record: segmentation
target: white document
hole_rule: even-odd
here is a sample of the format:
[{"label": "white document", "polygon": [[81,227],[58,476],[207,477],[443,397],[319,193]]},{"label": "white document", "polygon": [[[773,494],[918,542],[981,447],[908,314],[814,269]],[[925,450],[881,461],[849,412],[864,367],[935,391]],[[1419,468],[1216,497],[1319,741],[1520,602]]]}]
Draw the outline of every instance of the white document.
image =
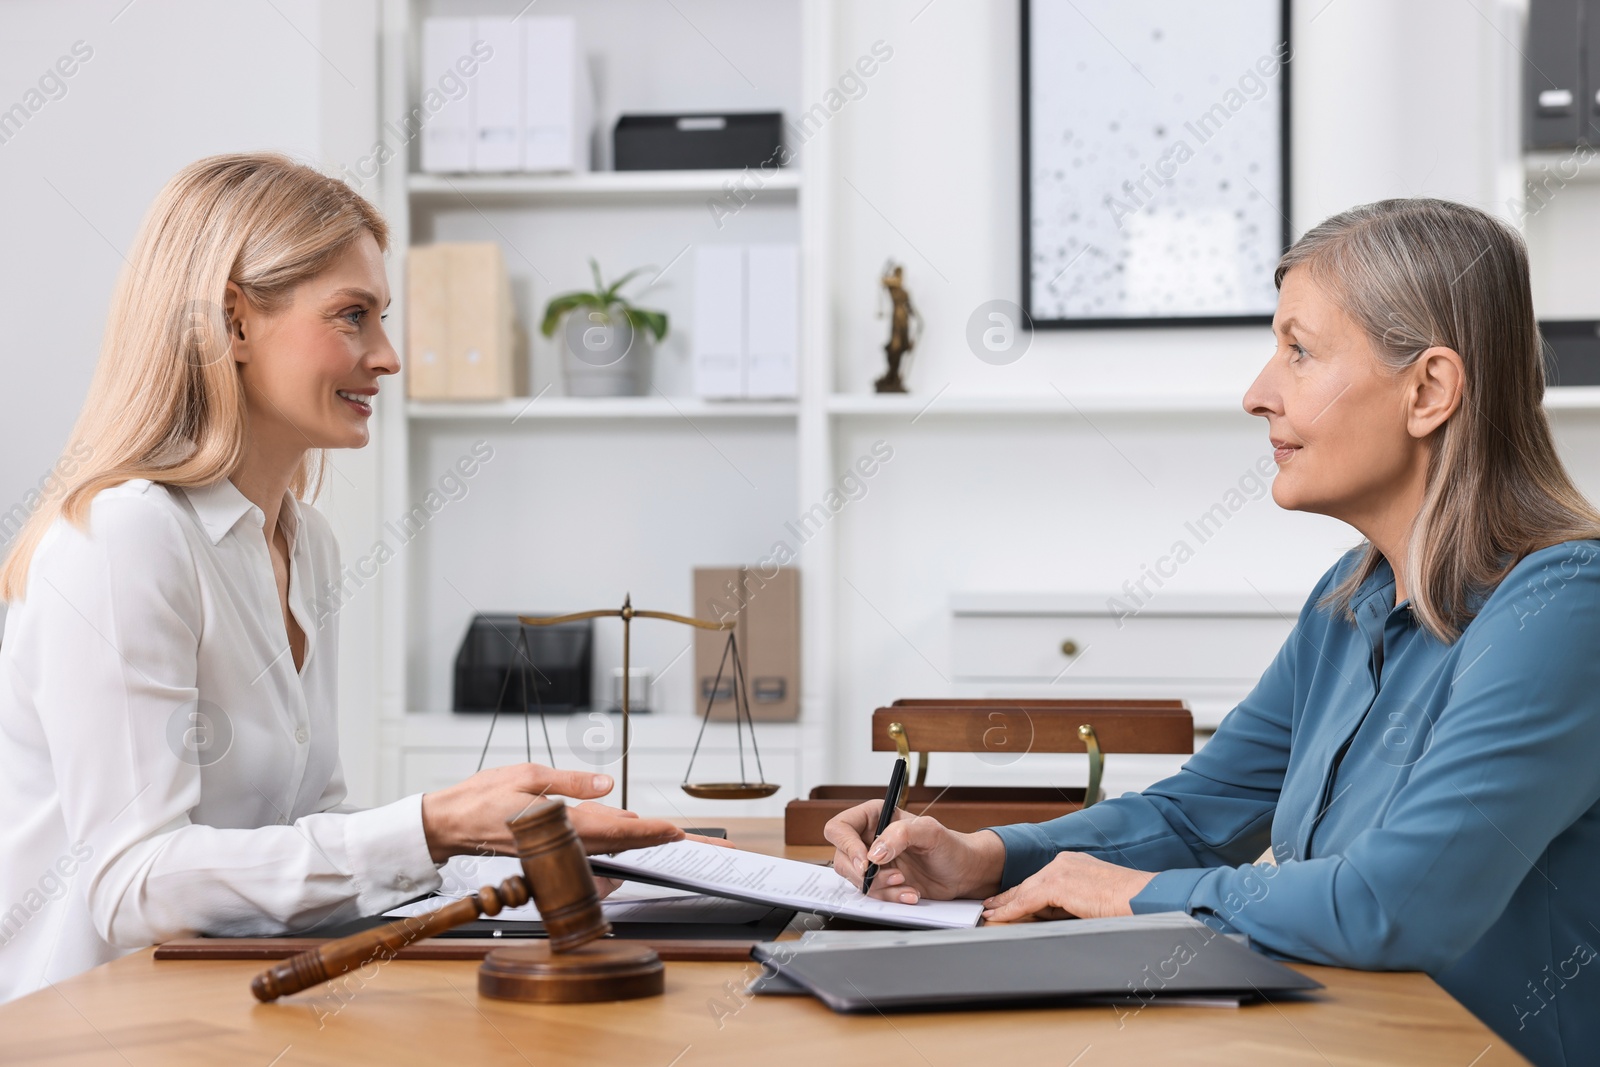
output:
[{"label": "white document", "polygon": [[745,393],[745,297],[744,280],[745,248],[741,245],[709,245],[696,248],[693,299],[693,330],[692,343],[695,392],[701,397],[725,399],[743,397]]},{"label": "white document", "polygon": [[421,82],[425,94],[438,94],[444,101],[437,111],[428,114],[421,131],[421,166],[424,171],[432,173],[466,172],[472,169],[472,112],[474,103],[470,79],[463,77],[457,61],[476,62],[473,51],[473,19],[453,17],[429,17],[423,21]]},{"label": "white document", "polygon": [[[739,903],[682,889],[626,881],[602,901],[602,910],[608,921],[751,923],[765,914],[768,908]],[[456,856],[440,869],[443,885],[434,895],[385,912],[385,917],[400,918],[427,914],[456,900],[477,893],[485,885],[499,886],[505,879],[523,874],[520,860],[515,857]],[[488,921],[538,921],[541,916],[532,901],[522,906],[502,909],[496,916],[482,916]]]},{"label": "white document", "polygon": [[914,905],[877,900],[866,895],[828,867],[687,840],[590,859],[594,871],[608,876],[675,887],[751,902],[894,926],[917,928],[970,928],[978,923],[983,906],[980,900],[935,901],[923,900]]},{"label": "white document", "polygon": [[746,323],[746,396],[759,398],[792,398],[797,395],[798,381],[797,373],[799,303],[798,247],[792,243],[779,244],[753,244],[746,247],[745,309]]},{"label": "white document", "polygon": [[476,18],[474,22],[475,39],[483,41],[492,51],[490,57],[482,62],[470,92],[475,96],[473,115],[474,136],[472,169],[479,172],[516,172],[522,168],[522,51],[521,31],[511,18]]},{"label": "white document", "polygon": [[585,58],[579,43],[575,18],[564,16],[529,16],[520,19],[523,50],[523,148],[522,169],[532,172],[588,172],[592,97]]}]

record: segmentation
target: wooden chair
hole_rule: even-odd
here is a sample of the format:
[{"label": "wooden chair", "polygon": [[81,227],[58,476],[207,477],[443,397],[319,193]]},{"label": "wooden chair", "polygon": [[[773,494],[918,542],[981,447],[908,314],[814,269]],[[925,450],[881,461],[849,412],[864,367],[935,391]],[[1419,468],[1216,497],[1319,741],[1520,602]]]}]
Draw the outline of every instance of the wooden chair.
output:
[{"label": "wooden chair", "polygon": [[[1099,799],[1105,756],[1109,753],[1193,753],[1193,716],[1182,700],[901,699],[872,713],[873,751],[896,751],[909,762],[912,751],[918,753],[915,779],[902,793],[901,806],[915,814],[933,814],[949,828],[966,832],[1006,823],[1045,821],[1091,805]],[[927,786],[928,755],[932,752],[988,753],[997,757],[1021,756],[1028,752],[1087,753],[1090,779],[1086,788],[1043,786]],[[882,798],[883,786],[823,785],[812,788],[808,798],[790,801],[785,812],[785,842],[792,845],[824,845],[823,828],[830,818],[863,801]]]}]

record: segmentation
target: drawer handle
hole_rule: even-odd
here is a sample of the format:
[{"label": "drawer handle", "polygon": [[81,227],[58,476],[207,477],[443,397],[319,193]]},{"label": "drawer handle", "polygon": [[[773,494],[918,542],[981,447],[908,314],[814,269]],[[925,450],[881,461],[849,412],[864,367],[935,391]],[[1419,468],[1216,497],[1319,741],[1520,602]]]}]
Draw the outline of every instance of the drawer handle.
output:
[{"label": "drawer handle", "polygon": [[1060,649],[1062,654],[1069,657],[1077,655],[1079,651],[1079,646],[1075,640],[1067,639],[1062,642]]}]

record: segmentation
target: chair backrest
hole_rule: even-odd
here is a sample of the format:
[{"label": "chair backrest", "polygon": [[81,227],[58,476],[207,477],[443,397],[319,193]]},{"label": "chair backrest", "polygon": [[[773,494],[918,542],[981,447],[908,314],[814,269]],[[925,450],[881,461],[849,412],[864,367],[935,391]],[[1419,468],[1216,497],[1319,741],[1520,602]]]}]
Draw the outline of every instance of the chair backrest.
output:
[{"label": "chair backrest", "polygon": [[1089,751],[1079,728],[1090,726],[1104,753],[1193,753],[1193,715],[1183,700],[1106,700],[958,699],[905,699],[874,710],[872,722],[872,750],[895,751],[898,747],[889,724],[901,723],[911,752],[1025,752],[1075,753]]}]

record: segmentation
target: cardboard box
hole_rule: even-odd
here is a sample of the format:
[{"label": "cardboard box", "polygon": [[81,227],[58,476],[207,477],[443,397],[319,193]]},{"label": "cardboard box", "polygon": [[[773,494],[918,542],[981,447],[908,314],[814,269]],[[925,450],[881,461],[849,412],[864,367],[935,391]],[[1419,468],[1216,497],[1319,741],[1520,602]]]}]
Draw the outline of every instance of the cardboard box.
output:
[{"label": "cardboard box", "polygon": [[407,395],[414,399],[447,400],[486,400],[507,398],[516,394],[515,325],[509,278],[499,245],[492,241],[415,246],[408,253],[407,300],[408,332],[407,355]]},{"label": "cardboard box", "polygon": [[[799,717],[800,645],[799,571],[795,568],[780,568],[774,573],[743,567],[695,568],[693,615],[712,620],[735,619],[735,632],[746,679],[751,717],[758,722],[796,721]],[[695,634],[695,712],[702,715],[727,647],[727,632],[698,630]],[[731,664],[725,667],[710,714],[713,721],[732,721],[736,712]]]}]

